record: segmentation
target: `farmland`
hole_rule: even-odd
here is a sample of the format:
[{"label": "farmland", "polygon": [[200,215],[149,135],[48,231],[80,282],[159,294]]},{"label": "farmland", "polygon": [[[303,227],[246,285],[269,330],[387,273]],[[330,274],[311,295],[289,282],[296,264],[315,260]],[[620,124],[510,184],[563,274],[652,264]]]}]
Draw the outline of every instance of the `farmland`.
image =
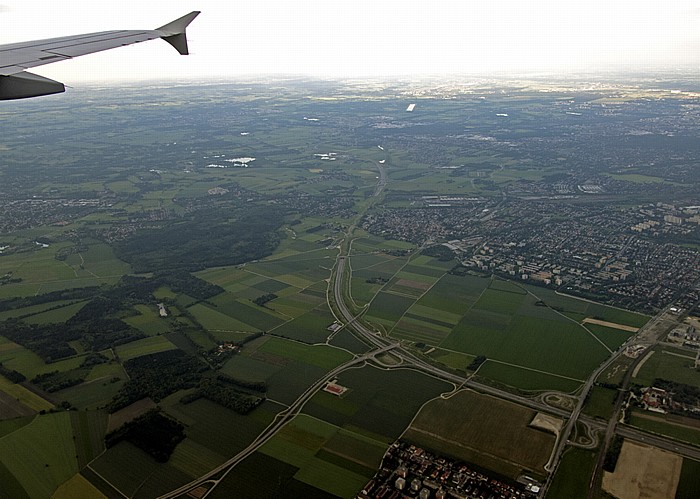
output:
[{"label": "farmland", "polygon": [[[689,206],[698,204],[693,98],[656,89],[652,92],[566,83],[560,88],[532,82],[342,82],[288,79],[283,81],[78,90],[60,100],[3,107],[0,180],[0,364],[0,493],[18,497],[76,497],[101,491],[105,496],[154,497],[200,477],[246,448],[290,407],[296,409],[288,423],[227,475],[211,497],[353,497],[374,473],[387,447],[402,436],[512,478],[524,471],[543,479],[555,436],[529,426],[537,411],[456,386],[463,383],[531,405],[568,394],[572,402],[591,373],[649,320],[649,315],[686,296],[689,282],[697,282],[697,229]],[[163,463],[130,440],[115,441],[106,435],[151,408],[172,422],[179,443]],[[662,345],[643,365],[632,383],[649,384],[657,377],[698,386],[689,352]],[[574,497],[587,486],[595,451],[568,449],[551,489],[552,497]],[[598,377],[583,413],[604,420],[610,416],[614,391],[602,385],[619,383],[630,360],[625,358]],[[697,444],[697,433],[670,417],[652,419],[634,411],[631,424]],[[319,389],[299,408],[294,405],[310,386],[330,381],[328,372],[348,363],[333,379],[347,390],[338,396]],[[694,464],[685,464],[680,486],[692,497]],[[656,221],[654,232],[632,228],[645,221]],[[416,100],[416,112],[406,113],[406,100]],[[371,356],[377,344],[388,350]],[[239,165],[234,158],[256,158]]]},{"label": "farmland", "polygon": [[554,444],[555,436],[529,426],[536,413],[507,402],[470,391],[461,391],[447,399],[435,399],[423,407],[402,438],[428,449],[438,449],[451,456],[512,478],[517,478],[523,470],[543,476],[547,473],[543,470]]},{"label": "farmland", "polygon": [[[15,484],[22,488],[29,497],[48,497],[61,484],[66,481],[78,471],[70,414],[63,413],[38,416],[30,423],[5,436],[0,441],[0,463],[16,480]],[[19,491],[18,498],[23,494]]]}]

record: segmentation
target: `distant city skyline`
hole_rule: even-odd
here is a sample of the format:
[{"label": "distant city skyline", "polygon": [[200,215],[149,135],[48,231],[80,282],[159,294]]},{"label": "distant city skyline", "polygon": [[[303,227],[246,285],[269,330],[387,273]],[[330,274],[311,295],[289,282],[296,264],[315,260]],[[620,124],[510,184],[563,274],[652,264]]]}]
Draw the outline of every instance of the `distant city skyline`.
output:
[{"label": "distant city skyline", "polygon": [[514,1],[500,0],[458,1],[399,1],[261,0],[224,3],[212,0],[176,0],[165,3],[127,1],[105,4],[84,0],[69,0],[59,3],[46,0],[0,0],[0,44],[114,29],[153,29],[193,10],[203,11],[188,29],[192,57],[181,57],[165,43],[155,41],[38,68],[34,72],[72,84],[89,81],[227,77],[262,74],[295,74],[346,77],[442,74],[470,74],[603,71],[611,70],[637,72],[700,67],[700,1],[690,1]]}]

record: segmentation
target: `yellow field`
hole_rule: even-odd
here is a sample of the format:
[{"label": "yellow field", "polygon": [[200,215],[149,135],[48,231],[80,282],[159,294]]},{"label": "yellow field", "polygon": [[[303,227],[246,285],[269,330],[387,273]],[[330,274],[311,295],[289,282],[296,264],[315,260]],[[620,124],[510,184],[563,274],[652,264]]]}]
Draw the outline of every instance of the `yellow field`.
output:
[{"label": "yellow field", "polygon": [[639,328],[634,327],[615,323],[596,319],[592,318],[585,318],[583,321],[584,325],[588,323],[602,326],[620,330],[628,332],[632,332],[635,333],[639,331]]},{"label": "yellow field", "polygon": [[33,410],[38,411],[51,409],[55,406],[51,403],[20,385],[12,383],[4,377],[0,376],[0,390],[12,397]]},{"label": "yellow field", "polygon": [[108,499],[86,479],[81,474],[77,474],[58,488],[51,497],[54,499],[72,499],[76,498],[93,499]]},{"label": "yellow field", "polygon": [[683,460],[681,456],[655,448],[625,441],[614,473],[605,472],[603,479],[603,489],[619,499],[658,498],[671,498],[675,497]]}]

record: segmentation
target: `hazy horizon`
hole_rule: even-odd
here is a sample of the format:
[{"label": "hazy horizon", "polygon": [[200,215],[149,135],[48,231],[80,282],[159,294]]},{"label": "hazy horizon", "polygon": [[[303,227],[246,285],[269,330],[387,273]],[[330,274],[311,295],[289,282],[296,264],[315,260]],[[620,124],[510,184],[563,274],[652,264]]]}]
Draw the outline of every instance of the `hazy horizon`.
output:
[{"label": "hazy horizon", "polygon": [[664,2],[656,0],[631,2],[575,1],[565,3],[543,0],[526,2],[505,0],[461,2],[449,1],[377,1],[331,2],[316,0],[291,1],[265,0],[224,4],[209,0],[175,0],[164,5],[125,0],[119,4],[100,5],[84,0],[71,0],[58,4],[44,0],[0,0],[0,44],[114,29],[153,29],[193,10],[203,11],[188,29],[192,56],[182,58],[166,43],[155,41],[37,68],[35,72],[70,84],[91,81],[215,78],[257,75],[305,75],[324,78],[413,77],[420,75],[472,75],[483,76],[512,74],[637,73],[667,72],[679,68],[687,72],[700,67],[700,3],[693,1]]}]

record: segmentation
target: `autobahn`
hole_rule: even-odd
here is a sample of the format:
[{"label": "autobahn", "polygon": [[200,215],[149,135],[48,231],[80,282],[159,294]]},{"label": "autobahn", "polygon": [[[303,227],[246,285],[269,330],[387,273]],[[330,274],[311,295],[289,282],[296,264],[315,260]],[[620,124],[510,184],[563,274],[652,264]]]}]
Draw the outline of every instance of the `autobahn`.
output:
[{"label": "autobahn", "polygon": [[[195,480],[160,497],[161,499],[178,497],[207,483],[213,484],[206,493],[200,497],[206,497],[235,466],[254,453],[264,444],[273,437],[290,421],[300,413],[306,403],[333,378],[345,370],[354,366],[368,362],[376,356],[396,348],[399,344],[393,343],[388,343],[362,355],[355,357],[349,361],[342,364],[325,374],[306,390],[286,409],[277,414],[273,422],[244,449],[221,465]],[[221,474],[217,479],[213,477]]]},{"label": "autobahn", "polygon": [[[374,360],[377,356],[389,352],[400,361],[397,365],[383,367],[391,369],[404,368],[415,369],[453,384],[455,389],[468,388],[539,411],[553,414],[568,420],[563,430],[558,436],[552,456],[547,464],[550,478],[554,475],[566,446],[570,444],[569,438],[579,419],[589,428],[601,431],[606,428],[606,424],[581,414],[588,393],[599,375],[615,361],[627,345],[633,342],[635,335],[618,350],[618,354],[610,357],[597,368],[586,381],[573,411],[549,405],[543,401],[524,397],[474,380],[436,366],[410,352],[391,339],[383,336],[363,322],[361,313],[357,316],[348,307],[344,290],[346,283],[349,294],[350,281],[345,281],[346,269],[353,227],[349,228],[345,239],[348,244],[341,244],[341,250],[337,258],[331,287],[335,307],[331,307],[336,319],[370,347],[370,351],[358,356],[328,372],[302,393],[293,404],[278,414],[273,422],[244,449],[218,467],[194,481],[164,495],[160,498],[172,498],[181,496],[205,484],[212,485],[201,497],[206,497],[226,476],[238,464],[251,455],[272,438],[290,421],[300,413],[306,403],[331,379],[347,369]],[[658,447],[688,457],[700,460],[700,449],[662,437],[642,432],[626,426],[617,425],[613,431],[626,438]],[[388,180],[384,165],[379,164],[380,180],[373,196],[378,197],[384,189]],[[552,480],[548,480],[542,492],[542,498],[546,493],[546,488]]]}]

